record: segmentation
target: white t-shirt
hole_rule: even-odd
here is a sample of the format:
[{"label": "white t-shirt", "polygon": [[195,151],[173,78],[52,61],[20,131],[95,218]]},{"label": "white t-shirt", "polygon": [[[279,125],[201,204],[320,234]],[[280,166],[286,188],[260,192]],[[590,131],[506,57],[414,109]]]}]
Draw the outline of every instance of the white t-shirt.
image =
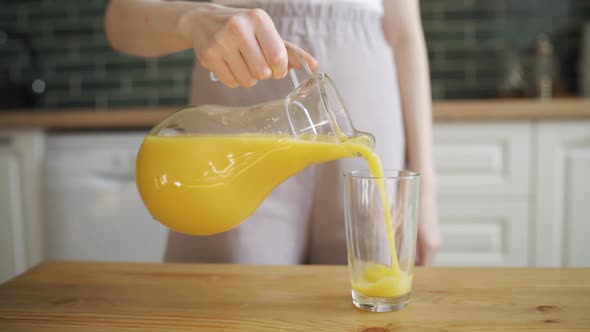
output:
[{"label": "white t-shirt", "polygon": [[315,3],[330,2],[354,3],[363,5],[370,9],[375,10],[381,13],[383,12],[383,7],[382,0],[213,0],[213,2],[224,5],[238,5],[241,3],[246,3],[250,1],[254,1],[258,2],[262,1],[267,2],[293,1],[302,1]]}]

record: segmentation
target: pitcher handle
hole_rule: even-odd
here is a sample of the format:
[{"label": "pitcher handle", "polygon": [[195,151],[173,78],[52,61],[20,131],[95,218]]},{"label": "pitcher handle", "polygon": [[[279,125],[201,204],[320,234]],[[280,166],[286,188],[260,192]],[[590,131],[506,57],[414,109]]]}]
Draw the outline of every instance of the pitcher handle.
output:
[{"label": "pitcher handle", "polygon": [[[297,57],[304,71],[307,75],[308,76],[312,76],[312,72],[307,64],[297,50],[288,44],[285,44],[286,47],[288,52],[290,51],[294,53]],[[299,86],[299,80],[294,70],[294,68],[289,69],[289,74],[291,78],[292,82],[294,86],[295,87]],[[214,73],[210,71],[209,76],[209,77],[211,81],[217,82],[218,80]]]}]

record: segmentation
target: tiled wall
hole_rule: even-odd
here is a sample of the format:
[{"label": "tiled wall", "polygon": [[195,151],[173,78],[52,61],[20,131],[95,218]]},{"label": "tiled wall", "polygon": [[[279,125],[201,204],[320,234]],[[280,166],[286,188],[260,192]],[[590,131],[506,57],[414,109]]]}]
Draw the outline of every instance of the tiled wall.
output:
[{"label": "tiled wall", "polygon": [[429,52],[434,97],[447,99],[496,97],[505,73],[510,54],[514,54],[523,64],[526,74],[531,61],[528,55],[538,35],[544,33],[550,37],[557,57],[556,72],[563,90],[569,93],[576,93],[578,54],[582,22],[590,20],[590,0],[422,0],[422,16]]},{"label": "tiled wall", "polygon": [[[41,75],[47,83],[47,91],[41,104],[45,107],[87,107],[161,105],[186,105],[193,57],[190,51],[158,59],[139,59],[115,53],[109,49],[103,30],[103,13],[106,0],[13,0],[0,2],[0,28],[24,31],[29,35],[40,62]],[[434,98],[438,99],[481,98],[497,96],[504,69],[504,60],[509,50],[520,54],[530,47],[536,36],[543,32],[550,35],[558,55],[560,76],[564,83],[564,88],[575,93],[577,57],[581,23],[585,18],[590,20],[590,0],[422,0],[422,15],[429,50]],[[32,75],[27,57],[22,56],[21,47],[11,39],[5,40],[0,33],[0,76],[18,79]]]}]

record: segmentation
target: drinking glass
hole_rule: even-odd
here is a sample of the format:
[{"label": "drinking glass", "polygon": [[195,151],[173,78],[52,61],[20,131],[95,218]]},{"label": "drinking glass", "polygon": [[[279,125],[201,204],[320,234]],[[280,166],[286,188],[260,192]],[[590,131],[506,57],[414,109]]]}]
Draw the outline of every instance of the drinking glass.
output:
[{"label": "drinking glass", "polygon": [[385,170],[382,176],[373,176],[370,172],[358,171],[345,173],[345,218],[349,269],[353,303],[356,307],[373,312],[386,312],[400,310],[408,304],[410,297],[415,259],[418,216],[419,174],[408,171]]}]

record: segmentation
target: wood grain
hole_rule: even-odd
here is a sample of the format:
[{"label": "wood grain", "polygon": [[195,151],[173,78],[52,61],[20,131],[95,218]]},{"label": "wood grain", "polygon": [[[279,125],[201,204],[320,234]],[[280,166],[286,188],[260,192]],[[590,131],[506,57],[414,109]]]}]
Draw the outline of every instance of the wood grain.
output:
[{"label": "wood grain", "polygon": [[180,106],[175,108],[127,108],[103,110],[97,109],[61,110],[37,111],[33,112],[29,111],[0,112],[0,128],[40,128],[50,130],[68,130],[91,129],[101,130],[104,129],[147,129],[152,127],[174,112],[180,109]]},{"label": "wood grain", "polygon": [[[125,129],[129,128],[138,129],[146,129],[150,128],[181,107],[169,107],[102,109],[75,109],[27,111],[27,110],[4,112],[0,112],[0,128],[41,128],[49,130],[110,129]],[[590,100],[573,98],[547,101],[521,100],[476,100],[454,101],[439,101],[434,103],[433,118],[435,122],[452,121],[499,121],[532,120],[537,121],[583,119],[590,119]]]},{"label": "wood grain", "polygon": [[543,101],[539,100],[504,100],[500,99],[471,101],[442,101],[434,103],[433,116],[434,121],[540,121],[557,120],[590,119],[590,99],[566,98],[568,99],[560,99]]},{"label": "wood grain", "polygon": [[410,305],[400,312],[380,314],[368,313],[354,308],[351,303],[346,267],[340,266],[272,266],[110,263],[48,262],[9,282],[0,286],[0,331],[314,331],[353,331],[374,332],[399,331],[590,331],[590,269],[420,268],[416,270],[414,291]]}]

